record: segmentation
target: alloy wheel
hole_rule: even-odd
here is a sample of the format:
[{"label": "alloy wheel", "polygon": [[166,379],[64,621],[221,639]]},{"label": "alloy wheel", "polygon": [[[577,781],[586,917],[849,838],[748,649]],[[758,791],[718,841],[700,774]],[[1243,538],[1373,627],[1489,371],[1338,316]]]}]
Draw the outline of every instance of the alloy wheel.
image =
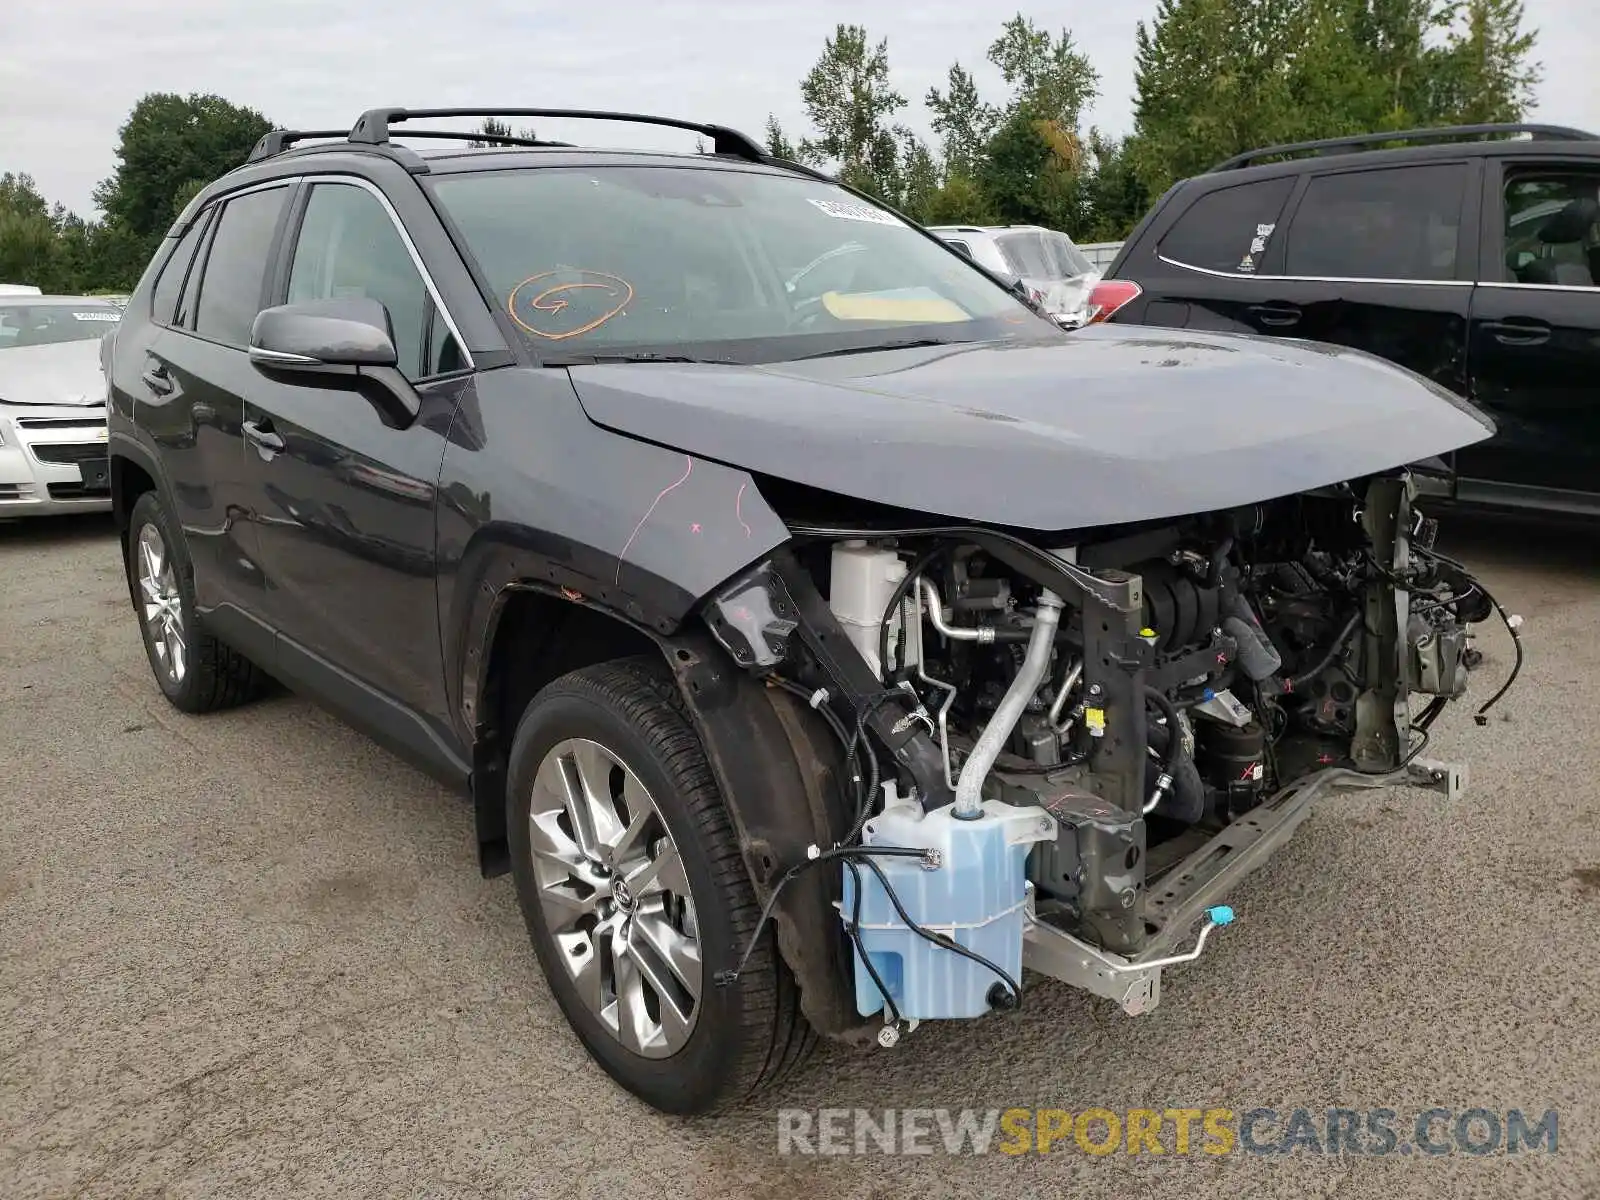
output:
[{"label": "alloy wheel", "polygon": [[153,523],[145,523],[140,530],[136,542],[140,612],[157,660],[158,668],[174,686],[183,683],[188,667],[188,652],[175,566],[160,530]]},{"label": "alloy wheel", "polygon": [[700,945],[690,889],[679,852],[647,788],[615,754],[594,740],[568,739],[551,748],[536,773],[529,819],[533,872],[546,925],[582,1001],[624,1048],[647,1058],[665,1058],[681,1050],[695,1028],[702,983]]}]

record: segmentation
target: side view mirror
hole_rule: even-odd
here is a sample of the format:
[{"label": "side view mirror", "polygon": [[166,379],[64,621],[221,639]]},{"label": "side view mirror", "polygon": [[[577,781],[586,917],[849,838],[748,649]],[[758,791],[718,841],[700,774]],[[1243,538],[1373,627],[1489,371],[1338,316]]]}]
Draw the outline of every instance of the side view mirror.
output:
[{"label": "side view mirror", "polygon": [[405,422],[416,419],[422,403],[413,388],[397,368],[398,359],[389,313],[381,302],[363,297],[316,300],[277,306],[260,311],[253,323],[248,356],[257,369],[329,376],[356,376],[376,382],[400,409]]},{"label": "side view mirror", "polygon": [[394,368],[398,360],[387,309],[374,299],[360,297],[318,300],[281,305],[263,310],[254,320],[248,353],[252,362],[261,367],[312,372],[348,373],[355,368]]}]

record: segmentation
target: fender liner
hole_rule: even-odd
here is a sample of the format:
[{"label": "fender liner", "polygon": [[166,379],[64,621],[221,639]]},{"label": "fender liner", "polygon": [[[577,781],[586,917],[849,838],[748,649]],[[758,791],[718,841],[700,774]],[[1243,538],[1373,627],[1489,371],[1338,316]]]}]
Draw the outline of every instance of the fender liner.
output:
[{"label": "fender liner", "polygon": [[[841,756],[823,720],[792,697],[745,674],[709,636],[696,633],[661,640],[729,812],[759,901],[766,905],[777,882],[790,867],[805,860],[807,846],[831,846],[847,829]],[[872,1025],[856,1012],[850,951],[834,904],[840,897],[840,875],[832,869],[801,872],[784,888],[774,911],[779,951],[801,989],[801,1010],[814,1029],[830,1038],[865,1043],[873,1037]]]}]

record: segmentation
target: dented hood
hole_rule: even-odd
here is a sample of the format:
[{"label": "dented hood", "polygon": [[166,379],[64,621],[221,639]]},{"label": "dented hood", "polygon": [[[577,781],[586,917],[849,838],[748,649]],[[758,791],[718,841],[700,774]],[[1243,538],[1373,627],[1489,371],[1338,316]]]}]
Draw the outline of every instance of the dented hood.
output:
[{"label": "dented hood", "polygon": [[1494,425],[1476,409],[1421,377],[1361,352],[1312,343],[1223,334],[1097,326],[1046,343],[989,343],[880,351],[762,366],[703,364],[601,364],[570,368],[581,401],[593,422],[616,431],[758,473],[869,501],[970,521],[1042,530],[1082,528],[1207,512],[1289,495],[1441,455],[1491,436]]}]

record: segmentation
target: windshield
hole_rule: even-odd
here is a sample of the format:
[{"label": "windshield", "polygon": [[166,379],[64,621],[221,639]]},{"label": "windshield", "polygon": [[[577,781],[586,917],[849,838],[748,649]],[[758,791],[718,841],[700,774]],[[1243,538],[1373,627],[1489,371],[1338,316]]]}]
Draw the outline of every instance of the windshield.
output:
[{"label": "windshield", "polygon": [[830,184],[793,176],[688,167],[599,166],[487,172],[435,179],[430,186],[459,229],[505,311],[546,361],[572,357],[637,354],[750,362],[775,361],[917,341],[952,342],[1061,336],[1009,292],[962,257],[892,215]]},{"label": "windshield", "polygon": [[112,306],[95,303],[16,304],[0,302],[0,350],[57,343],[98,339],[121,318],[120,310]]}]

